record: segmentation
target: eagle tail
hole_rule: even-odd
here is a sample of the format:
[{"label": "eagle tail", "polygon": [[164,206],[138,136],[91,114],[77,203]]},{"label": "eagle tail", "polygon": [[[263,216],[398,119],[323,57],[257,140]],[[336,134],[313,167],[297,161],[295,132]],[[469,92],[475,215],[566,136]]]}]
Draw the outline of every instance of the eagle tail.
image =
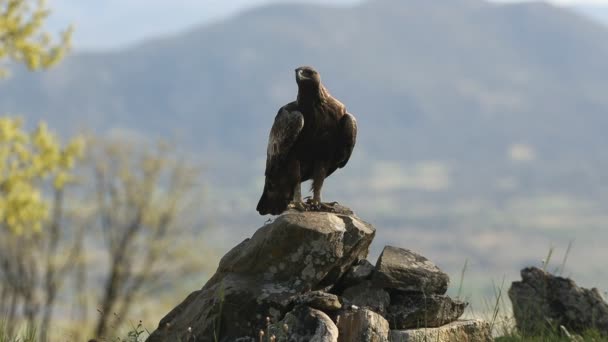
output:
[{"label": "eagle tail", "polygon": [[264,187],[263,193],[257,205],[256,209],[261,215],[265,215],[269,214],[274,215],[278,215],[286,210],[290,202],[293,197],[293,190],[287,189],[276,189],[271,186],[267,180]]}]

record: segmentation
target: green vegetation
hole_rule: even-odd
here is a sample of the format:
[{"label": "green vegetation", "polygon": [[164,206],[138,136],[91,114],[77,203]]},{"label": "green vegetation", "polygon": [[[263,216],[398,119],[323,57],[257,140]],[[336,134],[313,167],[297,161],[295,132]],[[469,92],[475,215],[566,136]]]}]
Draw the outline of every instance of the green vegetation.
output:
[{"label": "green vegetation", "polygon": [[131,322],[131,330],[127,333],[127,337],[123,338],[119,337],[112,339],[112,342],[143,342],[148,335],[149,337],[149,331],[144,328],[142,321],[139,321],[137,325],[133,325]]},{"label": "green vegetation", "polygon": [[10,331],[12,330],[8,327],[8,323],[4,320],[0,320],[0,342],[39,342],[38,337],[36,329],[32,326],[28,325],[26,329],[22,333],[18,334]]}]

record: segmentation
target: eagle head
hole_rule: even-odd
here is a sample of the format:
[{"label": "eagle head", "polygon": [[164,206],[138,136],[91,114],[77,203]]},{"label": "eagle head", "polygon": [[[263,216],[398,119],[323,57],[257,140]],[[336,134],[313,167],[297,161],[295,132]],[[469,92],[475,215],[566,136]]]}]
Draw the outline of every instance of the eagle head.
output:
[{"label": "eagle head", "polygon": [[296,79],[297,84],[300,85],[309,84],[313,84],[317,85],[321,83],[320,75],[313,67],[307,66],[302,66],[295,69]]}]

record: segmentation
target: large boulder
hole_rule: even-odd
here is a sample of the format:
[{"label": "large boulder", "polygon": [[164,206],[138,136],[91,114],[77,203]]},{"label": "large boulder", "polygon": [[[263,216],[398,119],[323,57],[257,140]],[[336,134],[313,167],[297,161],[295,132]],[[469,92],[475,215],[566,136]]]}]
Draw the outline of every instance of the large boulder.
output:
[{"label": "large boulder", "polygon": [[391,304],[388,309],[387,319],[390,323],[391,329],[405,329],[425,327],[438,327],[457,320],[463,314],[467,304],[463,302],[451,299],[450,297],[443,295],[426,295],[416,292],[411,293],[397,293],[392,295],[391,300]]},{"label": "large boulder", "polygon": [[189,336],[196,336],[198,342],[214,341],[214,336],[219,336],[218,341],[233,341],[238,337],[256,336],[259,330],[265,327],[266,316],[270,316],[273,322],[279,320],[292,308],[294,298],[297,294],[324,288],[335,283],[357,261],[367,256],[369,246],[375,234],[374,228],[354,215],[348,210],[336,206],[336,213],[289,211],[257,230],[255,234],[235,247],[222,258],[216,272],[200,291],[195,291],[161,320],[157,329],[150,335],[148,342],[185,340]]},{"label": "large boulder", "polygon": [[409,250],[386,245],[377,262],[375,271],[372,278],[378,287],[393,289],[404,291],[411,291],[422,292],[426,294],[444,294],[447,290],[449,282],[449,277],[434,264],[423,256]]},{"label": "large boulder", "polygon": [[577,286],[573,280],[553,275],[538,268],[531,267],[521,270],[522,281],[513,282],[508,294],[512,302],[513,311],[519,331],[525,335],[538,335],[550,329],[556,329],[563,325],[570,332],[580,333],[589,329],[595,329],[604,334],[608,334],[608,305],[604,300],[598,290],[594,288],[590,290]]},{"label": "large boulder", "polygon": [[388,342],[389,330],[389,325],[385,318],[377,313],[363,307],[362,309],[348,310],[341,313],[338,320],[337,325],[339,332],[338,342]]},{"label": "large boulder", "polygon": [[404,330],[391,330],[390,337],[390,342],[424,342],[428,341],[437,342],[492,342],[492,337],[490,324],[481,320],[465,320],[463,321],[458,321],[436,328],[424,328]]},{"label": "large boulder", "polygon": [[273,324],[267,329],[268,335],[264,341],[270,341],[269,336],[275,336],[276,342],[297,342],[301,341],[318,342],[337,342],[339,334],[338,328],[330,318],[324,312],[304,306],[297,306],[294,310],[289,312],[285,315],[284,319],[275,324]]}]

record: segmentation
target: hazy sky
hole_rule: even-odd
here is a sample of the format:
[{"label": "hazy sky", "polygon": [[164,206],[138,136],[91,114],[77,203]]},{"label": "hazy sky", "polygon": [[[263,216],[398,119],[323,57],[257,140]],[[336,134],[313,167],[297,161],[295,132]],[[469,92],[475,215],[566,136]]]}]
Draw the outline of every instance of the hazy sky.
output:
[{"label": "hazy sky", "polygon": [[[76,28],[74,43],[76,50],[118,48],[149,37],[155,37],[179,32],[195,25],[213,20],[217,20],[251,7],[273,2],[288,2],[294,0],[105,0],[101,1],[87,0],[49,0],[48,2],[53,11],[49,24],[51,30],[60,30],[72,22]],[[551,2],[563,5],[594,5],[605,5],[608,13],[608,0],[551,0]],[[356,3],[361,0],[299,0],[303,2],[312,2],[345,5]],[[504,2],[518,0],[494,0]]]},{"label": "hazy sky", "polygon": [[[557,3],[555,4],[566,5],[608,5],[608,0],[549,0],[546,2]],[[522,1],[522,0],[497,0],[502,2]]]}]

